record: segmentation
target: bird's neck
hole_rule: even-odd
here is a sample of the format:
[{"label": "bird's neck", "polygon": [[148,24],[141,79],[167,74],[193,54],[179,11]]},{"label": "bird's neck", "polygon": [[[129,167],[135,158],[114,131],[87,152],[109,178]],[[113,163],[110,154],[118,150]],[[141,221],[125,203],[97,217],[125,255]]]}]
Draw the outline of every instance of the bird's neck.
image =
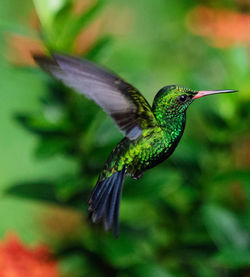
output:
[{"label": "bird's neck", "polygon": [[161,127],[165,133],[168,138],[172,141],[177,140],[175,139],[179,140],[183,133],[185,127],[186,117],[186,112],[181,113],[176,115],[170,114],[167,110],[163,111],[156,108],[154,111],[153,111]]}]

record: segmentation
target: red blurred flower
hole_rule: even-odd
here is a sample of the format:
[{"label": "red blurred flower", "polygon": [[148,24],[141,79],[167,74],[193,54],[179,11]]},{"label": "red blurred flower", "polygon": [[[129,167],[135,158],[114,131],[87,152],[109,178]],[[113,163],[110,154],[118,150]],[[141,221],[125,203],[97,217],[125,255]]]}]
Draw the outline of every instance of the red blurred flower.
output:
[{"label": "red blurred flower", "polygon": [[236,11],[225,9],[215,9],[204,6],[198,6],[193,9],[187,14],[187,26],[189,30],[193,33],[210,39],[211,42],[217,47],[221,48],[238,44],[242,44],[250,47],[250,13],[241,13]]},{"label": "red blurred flower", "polygon": [[18,237],[13,235],[9,235],[5,241],[0,243],[0,277],[59,277],[59,274],[56,261],[52,259],[52,257],[47,247],[45,246],[38,246],[32,249],[22,244]]}]

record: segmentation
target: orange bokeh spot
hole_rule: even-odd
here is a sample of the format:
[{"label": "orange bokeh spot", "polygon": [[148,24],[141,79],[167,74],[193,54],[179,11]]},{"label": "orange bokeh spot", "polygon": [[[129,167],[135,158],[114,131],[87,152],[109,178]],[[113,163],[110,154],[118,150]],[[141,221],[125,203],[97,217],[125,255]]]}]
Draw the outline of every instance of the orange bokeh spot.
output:
[{"label": "orange bokeh spot", "polygon": [[8,58],[13,64],[18,65],[34,65],[35,63],[33,59],[32,54],[37,53],[35,54],[42,53],[45,51],[41,41],[22,36],[21,35],[13,34],[8,33],[7,35],[6,33],[6,38],[8,42],[9,47],[8,54]]},{"label": "orange bokeh spot", "polygon": [[226,9],[215,9],[204,6],[197,6],[188,13],[186,19],[187,26],[189,30],[193,33],[207,38],[211,41],[214,46],[222,48],[227,47],[238,44],[242,44],[246,46],[250,46],[250,13],[242,13]]}]

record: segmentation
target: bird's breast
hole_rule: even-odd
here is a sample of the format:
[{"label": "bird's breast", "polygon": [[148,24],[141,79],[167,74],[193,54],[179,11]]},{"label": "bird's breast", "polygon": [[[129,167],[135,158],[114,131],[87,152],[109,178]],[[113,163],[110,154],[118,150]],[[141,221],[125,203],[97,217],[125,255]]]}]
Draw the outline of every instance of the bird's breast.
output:
[{"label": "bird's breast", "polygon": [[126,163],[130,173],[133,178],[139,178],[142,174],[142,173],[151,168],[155,166],[163,161],[171,155],[175,147],[173,149],[173,142],[166,137],[162,132],[154,132],[147,136],[142,137],[141,139],[136,142],[131,144],[126,154]]},{"label": "bird's breast", "polygon": [[132,141],[125,137],[113,150],[106,163],[104,168],[103,175],[108,176],[112,174],[113,172],[122,170],[125,166],[126,170],[126,173],[130,175],[134,178],[140,178],[143,173],[147,170],[157,165],[169,157],[173,152],[178,143],[179,139],[177,139],[171,135],[166,135],[166,133],[160,129],[155,129],[147,130],[143,132],[142,136],[137,139]]}]

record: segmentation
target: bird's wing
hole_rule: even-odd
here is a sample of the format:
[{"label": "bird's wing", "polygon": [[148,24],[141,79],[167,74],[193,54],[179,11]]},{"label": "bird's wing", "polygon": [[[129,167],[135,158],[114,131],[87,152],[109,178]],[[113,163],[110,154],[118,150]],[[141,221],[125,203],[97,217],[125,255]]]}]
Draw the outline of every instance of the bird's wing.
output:
[{"label": "bird's wing", "polygon": [[108,71],[97,66],[91,62],[86,60],[81,60],[75,57],[55,54],[52,59],[45,56],[34,56],[35,61],[39,64],[41,68],[60,80],[66,85],[83,94],[93,100],[107,112],[114,120],[120,128],[131,141],[139,137],[144,129],[153,127],[157,125],[156,119],[146,99],[141,95],[139,91],[116,75]]}]

